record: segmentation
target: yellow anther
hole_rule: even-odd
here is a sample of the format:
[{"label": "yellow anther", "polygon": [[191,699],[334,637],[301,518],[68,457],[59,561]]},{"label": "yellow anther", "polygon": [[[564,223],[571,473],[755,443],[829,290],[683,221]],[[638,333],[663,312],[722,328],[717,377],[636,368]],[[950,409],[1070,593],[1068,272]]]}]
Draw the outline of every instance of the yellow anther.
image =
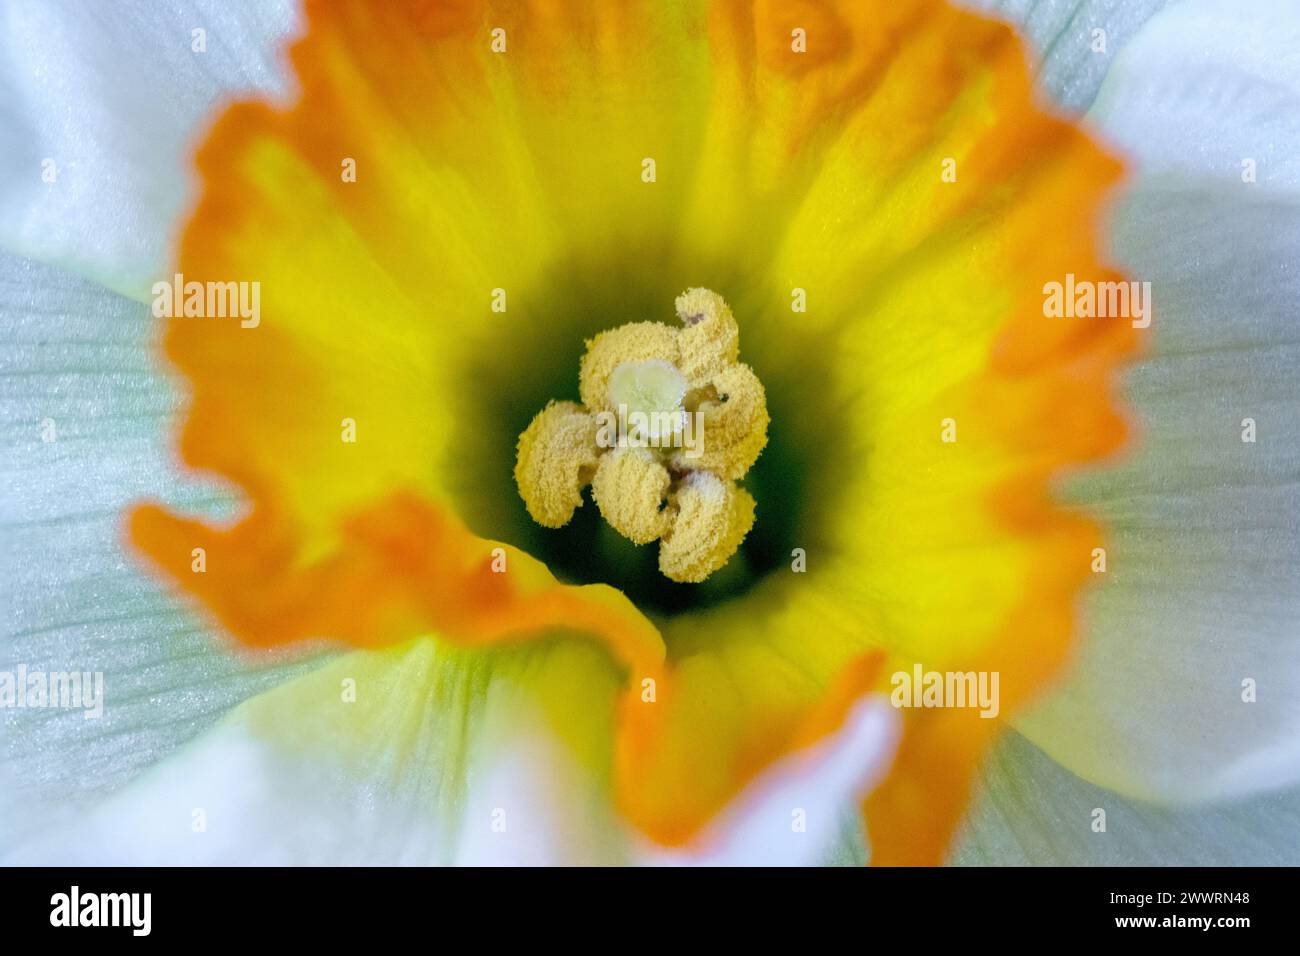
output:
[{"label": "yellow anther", "polygon": [[666,508],[671,478],[667,470],[655,454],[644,448],[619,448],[611,451],[601,457],[592,485],[593,496],[605,520],[622,535],[638,545],[656,540],[671,527],[672,515]]},{"label": "yellow anther", "polygon": [[672,529],[662,538],[659,555],[659,566],[662,573],[674,581],[692,583],[702,582],[729,561],[752,526],[755,518],[755,501],[745,490],[708,472],[694,472],[684,478],[675,495],[676,516]]},{"label": "yellow anther", "polygon": [[596,422],[593,416],[576,403],[552,401],[535,417],[518,440],[515,479],[529,513],[535,521],[545,527],[558,528],[568,523],[577,507],[582,505],[582,489],[590,481],[598,463],[599,449],[596,443]]},{"label": "yellow anther", "polygon": [[579,388],[581,401],[590,411],[616,410],[609,400],[608,390],[610,377],[618,365],[656,358],[675,366],[678,359],[678,330],[659,322],[638,322],[627,324],[601,333],[587,343],[587,350],[580,367]]},{"label": "yellow anther", "polygon": [[754,497],[733,482],[746,474],[766,445],[769,420],[763,386],[750,366],[739,363],[738,324],[723,298],[706,289],[692,288],[675,300],[681,329],[656,322],[628,323],[589,339],[578,377],[581,403],[550,402],[519,438],[515,478],[530,515],[545,527],[561,527],[571,519],[588,482],[602,517],[619,533],[638,545],[660,540],[659,570],[675,582],[701,583],[730,560],[755,522]]},{"label": "yellow anther", "polygon": [[703,441],[700,448],[689,453],[684,450],[675,451],[672,457],[674,467],[708,471],[728,480],[744,477],[767,443],[768,416],[763,385],[750,367],[744,364],[734,364],[724,369],[711,380],[711,394],[701,401],[697,410],[702,417]]},{"label": "yellow anther", "polygon": [[676,298],[675,306],[677,315],[684,324],[678,339],[680,354],[678,366],[695,386],[703,385],[739,359],[739,327],[729,307],[721,296],[707,289],[693,287]]}]

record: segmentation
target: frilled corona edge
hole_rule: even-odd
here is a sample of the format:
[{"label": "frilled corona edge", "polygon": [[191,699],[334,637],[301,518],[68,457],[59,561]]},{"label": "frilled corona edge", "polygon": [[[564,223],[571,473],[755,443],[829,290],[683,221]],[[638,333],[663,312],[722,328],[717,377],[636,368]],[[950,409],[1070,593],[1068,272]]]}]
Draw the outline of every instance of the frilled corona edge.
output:
[{"label": "frilled corona edge", "polygon": [[[938,0],[707,0],[440,0],[436,3],[305,0],[305,32],[289,53],[301,98],[291,105],[237,102],[214,122],[195,161],[202,192],[181,238],[175,271],[197,281],[259,280],[261,324],[185,319],[168,322],[164,349],[190,391],[178,450],[185,465],[241,488],[249,508],[233,525],[145,506],[129,522],[133,544],[241,643],[258,647],[324,638],[361,648],[399,646],[425,634],[464,648],[595,637],[627,680],[620,696],[577,676],[555,683],[568,728],[582,728],[581,757],[611,772],[612,800],[636,830],[666,845],[689,841],[759,772],[826,731],[823,707],[863,655],[882,651],[877,690],[898,670],[999,671],[1001,715],[1016,715],[1065,662],[1099,527],[1055,501],[1060,476],[1117,448],[1126,432],[1115,385],[1136,341],[1130,323],[1042,315],[1042,286],[1049,279],[1119,280],[1099,259],[1098,214],[1122,167],[1079,128],[1039,109],[1023,51],[1010,28]],[[467,381],[486,372],[507,386],[527,364],[549,361],[483,300],[488,289],[525,290],[549,334],[582,336],[588,313],[565,313],[584,286],[603,302],[661,287],[664,275],[724,276],[745,328],[745,357],[762,369],[768,396],[738,360],[732,323],[707,291],[686,294],[674,319],[594,340],[579,393],[546,417],[578,426],[535,464],[544,427],[530,433],[520,471],[548,489],[529,504],[556,524],[591,493],[604,515],[665,554],[690,550],[697,566],[741,538],[750,517],[738,477],[755,492],[764,522],[795,516],[800,566],[770,572],[741,595],[654,618],[609,584],[562,585],[542,562],[512,545],[523,510],[490,479],[510,472],[510,442],[463,416]],[[980,758],[1000,723],[962,708],[908,709],[892,769],[863,805],[873,863],[939,862],[961,819]],[[616,398],[664,417],[631,426],[639,439],[688,431],[684,412],[702,411],[706,441],[672,449],[603,447],[585,422]],[[746,469],[762,446],[767,401],[778,417],[783,466],[816,462],[816,475],[775,469],[761,488]],[[788,289],[807,297],[797,336],[783,337],[760,313]],[[391,705],[418,708],[442,690],[411,676]],[[648,505],[667,477],[676,499],[666,518]],[[647,155],[658,165],[654,184],[637,175]],[[473,654],[475,674],[498,666]]]}]

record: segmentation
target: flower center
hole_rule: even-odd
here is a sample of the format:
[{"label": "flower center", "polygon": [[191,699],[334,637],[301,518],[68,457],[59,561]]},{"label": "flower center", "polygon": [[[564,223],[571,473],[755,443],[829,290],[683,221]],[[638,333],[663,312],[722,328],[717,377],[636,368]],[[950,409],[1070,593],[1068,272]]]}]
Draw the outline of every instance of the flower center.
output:
[{"label": "flower center", "polygon": [[672,447],[674,440],[684,429],[687,414],[682,405],[687,393],[688,385],[686,378],[675,366],[661,359],[651,359],[646,361],[624,362],[615,368],[609,378],[609,403],[615,409],[623,432],[654,447]]},{"label": "flower center", "polygon": [[531,517],[543,527],[558,528],[570,522],[588,484],[602,517],[615,531],[637,545],[659,541],[659,570],[673,582],[700,583],[728,563],[754,524],[756,502],[739,484],[766,445],[768,420],[764,389],[751,367],[739,362],[739,328],[722,296],[705,289],[689,289],[675,301],[680,328],[656,322],[632,323],[601,333],[588,342],[578,378],[581,403],[551,401],[518,437],[515,482]]}]

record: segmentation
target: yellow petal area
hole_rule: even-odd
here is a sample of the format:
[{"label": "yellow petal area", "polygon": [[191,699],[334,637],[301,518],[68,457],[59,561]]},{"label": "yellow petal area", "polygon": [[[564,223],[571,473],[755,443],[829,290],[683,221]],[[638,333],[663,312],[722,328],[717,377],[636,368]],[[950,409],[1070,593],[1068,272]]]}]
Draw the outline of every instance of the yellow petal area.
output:
[{"label": "yellow petal area", "polygon": [[[1123,437],[1110,386],[1135,336],[1125,320],[1044,318],[1041,287],[1048,281],[1110,279],[1095,255],[1098,207],[1120,170],[1081,131],[1036,109],[1021,48],[1008,28],[930,0],[665,4],[658,2],[378,3],[308,3],[308,33],[291,54],[303,95],[289,110],[240,103],[223,114],[198,156],[204,194],[183,238],[178,267],[187,280],[259,281],[262,319],[255,329],[219,319],[173,319],[166,350],[193,388],[180,450],[188,464],[234,480],[249,495],[248,515],[228,529],[144,509],[132,521],[134,541],[241,639],[258,645],[322,636],[372,648],[426,634],[475,647],[558,632],[597,636],[627,681],[611,742],[617,803],[636,826],[662,842],[684,842],[758,771],[804,741],[834,690],[868,658],[878,690],[895,670],[999,670],[1003,717],[1044,686],[1064,658],[1097,530],[1054,505],[1048,486],[1062,469],[1107,454]],[[530,553],[564,567],[594,555],[587,580],[615,581],[628,595],[650,586],[602,551],[550,544],[595,509],[581,508],[564,532],[536,526],[513,487],[514,442],[547,401],[597,395],[617,360],[577,381],[586,341],[631,321],[660,323],[681,341],[693,333],[665,308],[683,289],[714,288],[731,307],[770,416],[765,450],[744,480],[758,519],[726,573],[755,578],[737,591],[665,591],[681,604],[636,607],[613,587],[561,585]],[[865,807],[874,863],[937,862],[960,817],[974,765],[999,722],[954,709],[908,711],[897,766]],[[726,321],[687,350],[707,375],[714,345],[727,351]],[[207,570],[194,572],[194,548],[205,548]],[[491,568],[498,546],[509,570]]]}]

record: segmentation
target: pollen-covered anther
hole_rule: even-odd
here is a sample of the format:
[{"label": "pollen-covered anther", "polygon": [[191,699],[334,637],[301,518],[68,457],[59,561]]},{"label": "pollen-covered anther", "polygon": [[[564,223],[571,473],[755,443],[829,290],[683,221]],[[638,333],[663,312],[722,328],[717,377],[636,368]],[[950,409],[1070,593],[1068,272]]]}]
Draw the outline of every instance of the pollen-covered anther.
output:
[{"label": "pollen-covered anther", "polygon": [[551,402],[519,438],[515,478],[530,515],[547,528],[564,526],[581,504],[587,483],[602,517],[618,533],[639,546],[659,540],[659,569],[669,579],[690,584],[704,581],[732,558],[755,521],[754,497],[734,483],[750,470],[766,443],[769,420],[764,388],[751,367],[739,363],[739,327],[724,299],[707,289],[693,288],[676,298],[680,328],[656,322],[630,322],[589,339],[578,377],[581,403]]},{"label": "pollen-covered anther", "polygon": [[616,368],[622,364],[656,359],[671,365],[677,366],[679,330],[659,322],[635,322],[602,332],[586,343],[587,350],[581,363],[579,377],[579,392],[582,403],[591,411],[615,410],[609,403],[609,381]]},{"label": "pollen-covered anther", "polygon": [[730,308],[720,295],[704,288],[691,288],[676,298],[675,306],[677,315],[684,325],[680,332],[678,342],[680,357],[678,365],[694,386],[703,386],[723,370],[737,362],[739,353],[739,327]]},{"label": "pollen-covered anther", "polygon": [[707,472],[693,472],[684,478],[675,495],[674,502],[677,513],[672,528],[660,541],[659,568],[664,575],[675,581],[687,583],[702,582],[731,559],[754,523],[756,503],[750,494],[730,481]]},{"label": "pollen-covered anther", "polygon": [[577,403],[552,401],[536,415],[518,440],[515,473],[516,484],[531,517],[543,527],[557,528],[566,525],[582,502],[582,490],[590,481],[597,467],[600,451],[596,441],[597,424],[594,416]]},{"label": "pollen-covered anther", "polygon": [[673,467],[708,471],[727,479],[738,479],[744,476],[756,461],[766,444],[769,419],[763,385],[751,368],[743,363],[728,366],[714,376],[707,389],[703,390],[696,409],[701,419],[703,440],[698,447],[675,450],[672,456]]},{"label": "pollen-covered anther", "polygon": [[659,538],[672,527],[672,515],[667,506],[671,478],[668,471],[658,458],[647,448],[616,448],[601,458],[592,485],[593,497],[603,517],[616,531],[636,544],[646,544]]}]

